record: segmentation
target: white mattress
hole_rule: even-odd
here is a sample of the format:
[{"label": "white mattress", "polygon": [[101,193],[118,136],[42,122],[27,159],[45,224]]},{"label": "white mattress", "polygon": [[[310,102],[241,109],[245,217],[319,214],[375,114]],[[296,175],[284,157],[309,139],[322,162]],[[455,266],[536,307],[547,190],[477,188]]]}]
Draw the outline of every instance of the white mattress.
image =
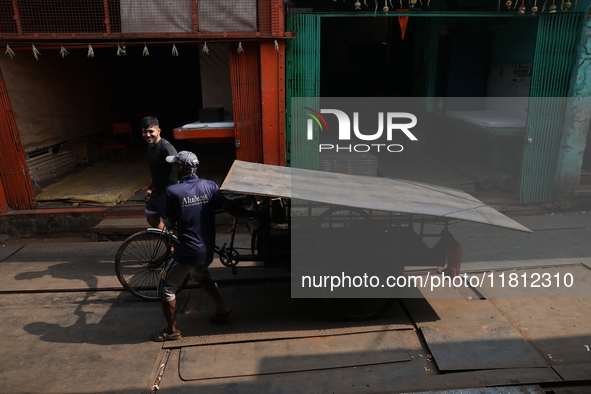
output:
[{"label": "white mattress", "polygon": [[464,121],[476,125],[489,128],[526,128],[527,113],[522,114],[489,110],[479,110],[477,111],[447,111],[446,116],[463,120]]},{"label": "white mattress", "polygon": [[208,129],[229,128],[233,128],[234,126],[234,122],[232,121],[225,121],[221,122],[207,122],[209,123],[196,122],[184,125],[181,129]]}]

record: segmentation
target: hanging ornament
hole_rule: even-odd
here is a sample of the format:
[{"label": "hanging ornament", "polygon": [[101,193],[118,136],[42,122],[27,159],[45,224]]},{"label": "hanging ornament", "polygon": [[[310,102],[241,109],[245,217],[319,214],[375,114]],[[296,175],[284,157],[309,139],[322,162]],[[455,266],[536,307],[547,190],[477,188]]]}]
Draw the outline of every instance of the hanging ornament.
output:
[{"label": "hanging ornament", "polygon": [[534,0],[534,4],[531,9],[531,15],[535,15],[538,10],[537,4],[537,0]]},{"label": "hanging ornament", "polygon": [[33,43],[32,46],[33,55],[37,61],[40,59],[38,58],[41,54],[37,49]]},{"label": "hanging ornament", "polygon": [[[401,31],[401,39],[404,40],[405,35],[407,28],[408,21],[409,17],[408,16],[404,16],[404,17],[399,16],[398,18],[399,24]],[[406,12],[409,10],[405,10],[404,10],[401,9],[396,11],[400,12]]]},{"label": "hanging ornament", "polygon": [[356,1],[354,4],[355,8],[355,10],[360,10],[361,8],[361,3],[360,1]]},{"label": "hanging ornament", "polygon": [[511,0],[508,0],[505,2],[505,6],[508,8],[506,9],[510,9],[512,5],[513,4]]},{"label": "hanging ornament", "polygon": [[277,40],[274,40],[274,46],[276,51],[279,52],[279,45]]},{"label": "hanging ornament", "polygon": [[88,47],[88,52],[87,57],[95,57],[95,54],[93,48],[92,49],[91,44],[89,44]]},{"label": "hanging ornament", "polygon": [[118,42],[117,47],[117,55],[119,56],[123,56],[127,55],[126,51],[126,47],[124,45],[120,45]]},{"label": "hanging ornament", "polygon": [[244,50],[242,46],[241,41],[239,41],[238,47],[236,52],[239,53],[245,52],[244,51]]},{"label": "hanging ornament", "polygon": [[374,14],[374,18],[377,14],[378,8],[378,1],[376,0],[374,0],[375,4]]},{"label": "hanging ornament", "polygon": [[414,8],[416,6],[417,2],[417,0],[410,0],[410,6]]},{"label": "hanging ornament", "polygon": [[10,48],[9,44],[7,44],[5,54],[7,54],[12,60],[15,56],[15,52]]},{"label": "hanging ornament", "polygon": [[541,12],[543,13],[545,11],[547,3],[547,1],[544,1],[543,5],[542,6]]},{"label": "hanging ornament", "polygon": [[567,1],[564,5],[564,6],[567,10],[571,8],[572,7],[572,3],[571,1]]},{"label": "hanging ornament", "polygon": [[172,56],[174,57],[178,57],[179,55],[179,53],[175,45],[176,44],[173,44],[172,49]]},{"label": "hanging ornament", "polygon": [[149,51],[146,43],[144,43],[144,47],[142,52],[142,56],[149,56]]},{"label": "hanging ornament", "polygon": [[522,0],[521,7],[520,5],[518,13],[521,15],[524,14],[526,9],[525,4],[524,5],[525,0]]},{"label": "hanging ornament", "polygon": [[209,54],[209,49],[207,43],[208,42],[204,42],[203,49],[202,47],[202,52],[206,54]]},{"label": "hanging ornament", "polygon": [[387,0],[384,0],[384,5],[382,9],[384,13],[385,12],[388,13],[389,9],[389,8],[387,4]]},{"label": "hanging ornament", "polygon": [[60,49],[60,53],[62,57],[63,58],[65,58],[68,54],[69,56],[69,53],[65,47],[62,46],[64,45],[59,45],[61,46]]},{"label": "hanging ornament", "polygon": [[549,8],[549,12],[552,13],[556,13],[556,7],[557,9],[555,2],[555,0],[553,0],[552,3],[552,4]]}]

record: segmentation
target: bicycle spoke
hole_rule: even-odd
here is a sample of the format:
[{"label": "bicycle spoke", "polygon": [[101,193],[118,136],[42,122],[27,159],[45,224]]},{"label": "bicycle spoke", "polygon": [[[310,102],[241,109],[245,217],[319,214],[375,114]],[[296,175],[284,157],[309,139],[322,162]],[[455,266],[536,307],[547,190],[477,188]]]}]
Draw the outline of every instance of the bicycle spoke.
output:
[{"label": "bicycle spoke", "polygon": [[134,295],[141,298],[153,300],[157,299],[157,288],[160,278],[163,263],[168,255],[170,250],[170,245],[175,245],[175,239],[166,233],[151,232],[146,231],[133,235],[124,242],[118,252],[115,263],[117,276],[124,287]]}]

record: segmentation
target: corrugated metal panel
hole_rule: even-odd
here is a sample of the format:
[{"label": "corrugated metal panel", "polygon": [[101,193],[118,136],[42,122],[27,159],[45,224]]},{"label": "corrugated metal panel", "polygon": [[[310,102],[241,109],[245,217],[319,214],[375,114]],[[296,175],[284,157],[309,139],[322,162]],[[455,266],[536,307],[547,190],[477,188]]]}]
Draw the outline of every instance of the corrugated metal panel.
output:
[{"label": "corrugated metal panel", "polygon": [[[259,74],[259,58],[258,43],[254,42],[233,43],[229,46],[230,55],[231,79],[234,123],[237,148],[236,153],[237,159],[247,161],[260,163],[263,159],[262,144],[262,124],[260,83]],[[243,48],[241,52],[237,51],[239,47]]]},{"label": "corrugated metal panel", "polygon": [[405,213],[464,220],[522,231],[530,232],[530,230],[474,197],[462,191],[429,184],[379,177],[369,177],[325,172],[235,161],[221,187],[223,191],[260,195],[282,197],[322,203],[388,212]]},{"label": "corrugated metal panel", "polygon": [[297,32],[297,38],[287,41],[286,69],[287,81],[286,97],[287,111],[287,125],[288,161],[292,167],[312,169],[317,169],[318,163],[318,139],[308,141],[306,137],[306,116],[293,117],[291,98],[296,97],[305,97],[310,98],[310,102],[305,105],[314,108],[318,107],[318,98],[320,94],[320,16],[311,14],[289,14],[287,20],[287,30]]},{"label": "corrugated metal panel", "polygon": [[571,74],[576,56],[576,52],[583,14],[564,14],[539,15],[537,38],[532,74],[527,132],[523,158],[520,198],[521,202],[543,202],[552,201],[555,187],[555,176],[561,138],[565,100],[555,100],[550,98],[566,97],[570,86]]},{"label": "corrugated metal panel", "polygon": [[27,165],[29,169],[30,176],[34,181],[39,182],[64,174],[76,168],[77,166],[86,161],[86,147],[85,142],[81,141],[65,149],[61,149],[56,153],[50,152],[38,155],[27,159]]},{"label": "corrugated metal panel", "polygon": [[6,86],[0,69],[0,178],[8,206],[14,209],[32,209],[36,204],[32,183],[30,178],[25,159],[25,153],[19,135]]}]

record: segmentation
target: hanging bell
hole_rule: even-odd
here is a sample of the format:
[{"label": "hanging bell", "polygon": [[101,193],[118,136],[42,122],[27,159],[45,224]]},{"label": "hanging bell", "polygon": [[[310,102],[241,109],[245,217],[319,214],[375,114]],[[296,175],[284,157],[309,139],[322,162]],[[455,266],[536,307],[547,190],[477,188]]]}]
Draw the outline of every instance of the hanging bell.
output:
[{"label": "hanging bell", "polygon": [[382,12],[388,12],[389,11],[389,7],[388,6],[384,6],[382,10],[384,11]]},{"label": "hanging bell", "polygon": [[531,9],[531,15],[535,15],[538,10],[538,7],[537,6],[533,6]]},{"label": "hanging bell", "polygon": [[410,3],[411,7],[415,7],[415,6],[417,2],[417,0],[410,0]]},{"label": "hanging bell", "polygon": [[565,8],[569,9],[572,5],[572,2],[568,1],[565,3]]},{"label": "hanging bell", "polygon": [[555,4],[552,4],[549,8],[550,11],[548,12],[552,13],[556,13],[556,8],[557,8]]},{"label": "hanging bell", "polygon": [[520,14],[524,14],[526,9],[526,7],[522,5],[522,6],[519,7],[518,13]]},{"label": "hanging bell", "polygon": [[360,10],[361,8],[361,3],[360,1],[356,1],[354,5],[355,5],[355,10]]},{"label": "hanging bell", "polygon": [[510,9],[512,5],[513,4],[511,0],[508,0],[505,2],[505,6],[508,8],[506,9]]}]

